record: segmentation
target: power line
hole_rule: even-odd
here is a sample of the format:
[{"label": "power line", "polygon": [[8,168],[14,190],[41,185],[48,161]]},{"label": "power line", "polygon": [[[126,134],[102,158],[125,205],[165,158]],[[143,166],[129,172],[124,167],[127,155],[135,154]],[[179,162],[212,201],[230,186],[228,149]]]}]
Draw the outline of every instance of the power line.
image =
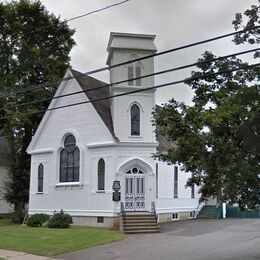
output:
[{"label": "power line", "polygon": [[68,22],[84,17],[95,13],[100,12],[113,7],[116,6],[121,5],[125,3],[130,1],[131,0],[127,0],[113,4],[107,6],[93,11],[77,16],[66,20]]},{"label": "power line", "polygon": [[[97,9],[93,11],[80,15],[73,17],[69,19],[65,19],[64,21],[59,21],[60,25],[63,25],[68,22],[88,16],[95,13],[100,12],[113,7],[119,5],[123,4],[131,0],[126,0],[121,2],[109,5],[99,9]],[[32,30],[30,30],[30,33],[36,32],[43,28],[46,29],[53,27],[57,28],[56,26],[52,24],[53,25],[42,26],[41,28],[37,28]],[[59,18],[55,17],[55,18],[59,20]]]},{"label": "power line", "polygon": [[[241,33],[248,31],[249,29],[246,29],[226,34],[218,36],[204,40],[181,46],[164,51],[155,53],[150,55],[138,58],[133,60],[120,63],[96,69],[81,74],[83,75],[76,77],[73,76],[61,79],[58,81],[44,83],[36,85],[33,86],[22,90],[12,91],[7,91],[3,94],[0,95],[0,97],[21,94],[38,88],[42,88],[61,83],[62,81],[66,81],[75,78],[79,78],[84,76],[93,74],[107,70],[110,70],[117,67],[122,66],[139,61],[158,56],[181,50],[192,47],[210,42],[228,37]],[[257,27],[252,28],[249,30],[260,28],[260,26],[255,26]]]},{"label": "power line", "polygon": [[[79,102],[52,108],[25,113],[21,113],[23,116],[28,115],[42,113],[55,110],[76,106],[84,104],[98,102],[103,100],[110,99],[127,95],[129,95],[137,93],[146,91],[160,88],[175,85],[182,83],[184,83],[188,80],[187,79],[176,81],[175,81],[155,86],[142,89],[139,89],[123,93],[105,97],[86,101]],[[255,63],[257,64],[248,65],[237,68],[236,68],[229,70],[224,70],[213,73],[207,73],[201,76],[193,77],[191,77],[192,80],[196,80],[206,78],[206,77],[219,75],[224,73],[228,73],[240,70],[244,70],[256,67],[260,65],[260,63]],[[0,121],[11,117],[13,118],[13,116],[6,116],[1,118],[0,117]]]},{"label": "power line", "polygon": [[212,63],[213,62],[223,60],[231,57],[243,55],[252,52],[260,50],[260,48],[254,48],[256,49],[252,49],[227,55],[216,58],[210,60],[199,62],[194,63],[177,67],[172,68],[170,69],[164,70],[134,78],[125,80],[118,81],[110,84],[106,84],[102,86],[96,88],[92,88],[85,90],[70,93],[41,99],[31,101],[13,105],[7,106],[0,108],[0,111],[12,108],[16,108],[25,106],[37,103],[48,101],[55,99],[61,98],[78,94],[85,93],[92,91],[94,91],[116,85],[129,82],[129,81],[133,81],[141,79],[159,75],[167,73],[185,69],[195,66]]}]

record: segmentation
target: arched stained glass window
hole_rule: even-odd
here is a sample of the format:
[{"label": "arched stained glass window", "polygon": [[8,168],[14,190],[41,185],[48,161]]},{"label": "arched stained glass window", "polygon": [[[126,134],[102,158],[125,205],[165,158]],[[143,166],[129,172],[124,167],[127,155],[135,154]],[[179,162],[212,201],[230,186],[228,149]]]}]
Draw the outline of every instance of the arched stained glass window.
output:
[{"label": "arched stained glass window", "polygon": [[72,135],[68,135],[65,139],[64,144],[64,148],[61,150],[60,155],[60,182],[78,182],[79,180],[79,170],[80,154],[79,149],[76,145],[76,140],[74,136]]},{"label": "arched stained glass window", "polygon": [[140,109],[138,105],[134,104],[135,105],[132,105],[130,113],[131,113],[131,135],[135,136],[139,136],[140,134]]},{"label": "arched stained glass window", "polygon": [[42,163],[38,166],[38,190],[36,190],[40,193],[44,192],[43,191],[43,185],[44,171],[44,167]]},{"label": "arched stained glass window", "polygon": [[105,163],[104,159],[101,158],[98,162],[98,190],[105,190]]}]

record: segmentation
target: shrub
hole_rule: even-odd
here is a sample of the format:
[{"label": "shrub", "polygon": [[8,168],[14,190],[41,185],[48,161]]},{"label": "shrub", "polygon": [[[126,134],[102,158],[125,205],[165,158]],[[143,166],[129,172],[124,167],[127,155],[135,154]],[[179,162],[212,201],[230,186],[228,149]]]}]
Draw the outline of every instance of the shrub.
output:
[{"label": "shrub", "polygon": [[71,223],[73,223],[72,218],[69,214],[65,214],[63,210],[62,210],[58,213],[54,213],[54,214],[50,219],[48,223],[48,227],[51,228],[69,228]]},{"label": "shrub", "polygon": [[42,226],[47,223],[50,217],[49,215],[45,214],[35,214],[31,216],[30,217],[27,222],[27,225],[33,227],[38,227]]}]

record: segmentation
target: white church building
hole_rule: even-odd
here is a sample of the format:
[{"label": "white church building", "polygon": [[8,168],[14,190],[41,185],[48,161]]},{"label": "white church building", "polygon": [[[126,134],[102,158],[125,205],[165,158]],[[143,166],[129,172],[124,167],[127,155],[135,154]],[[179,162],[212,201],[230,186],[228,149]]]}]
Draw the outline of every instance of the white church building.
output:
[{"label": "white church building", "polygon": [[[110,86],[103,82],[69,68],[64,77],[72,79],[62,81],[57,90],[55,96],[65,95],[61,98],[54,98],[49,105],[50,111],[46,112],[29,146],[27,151],[31,156],[31,169],[29,214],[42,213],[52,214],[62,209],[73,216],[74,224],[119,228],[120,212],[153,212],[155,207],[158,221],[162,222],[194,217],[194,212],[198,206],[198,187],[185,187],[186,181],[191,175],[182,171],[178,165],[171,165],[155,160],[153,156],[158,151],[166,150],[170,145],[164,137],[156,136],[154,127],[152,123],[152,113],[155,108],[155,89],[149,90],[108,99],[106,97],[154,86],[154,77],[141,78],[119,84],[112,84],[128,79],[154,73],[154,57],[137,61],[136,59],[156,53],[156,47],[154,43],[155,35],[150,35],[119,33],[111,33],[107,49],[108,53],[107,64],[111,66],[120,63],[133,60],[131,63],[110,69]],[[120,181],[120,201],[113,201],[113,181]],[[78,105],[56,109],[74,103],[83,103]],[[80,94],[69,95],[75,92]],[[174,91],[169,96],[174,96]]]}]

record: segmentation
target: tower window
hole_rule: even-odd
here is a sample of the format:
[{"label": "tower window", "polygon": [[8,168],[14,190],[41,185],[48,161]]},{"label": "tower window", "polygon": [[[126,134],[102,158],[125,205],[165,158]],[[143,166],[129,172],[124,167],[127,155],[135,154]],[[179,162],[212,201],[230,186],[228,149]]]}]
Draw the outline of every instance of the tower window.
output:
[{"label": "tower window", "polygon": [[139,109],[138,105],[134,104],[133,106],[132,104],[131,111],[131,135],[134,136],[139,136],[140,134],[140,107]]},{"label": "tower window", "polygon": [[134,81],[130,79],[134,78],[134,71],[133,64],[129,64],[128,69],[128,81],[129,79],[128,83],[131,87],[132,86],[134,85]]},{"label": "tower window", "polygon": [[[131,63],[130,63],[127,68],[128,72],[128,84],[131,86],[141,86],[142,82],[140,77],[142,76],[142,67],[143,67],[142,63],[139,61]],[[129,59],[130,60],[134,60],[138,58],[138,56],[136,55],[131,55]],[[130,80],[134,78],[138,78],[135,80]]]}]

